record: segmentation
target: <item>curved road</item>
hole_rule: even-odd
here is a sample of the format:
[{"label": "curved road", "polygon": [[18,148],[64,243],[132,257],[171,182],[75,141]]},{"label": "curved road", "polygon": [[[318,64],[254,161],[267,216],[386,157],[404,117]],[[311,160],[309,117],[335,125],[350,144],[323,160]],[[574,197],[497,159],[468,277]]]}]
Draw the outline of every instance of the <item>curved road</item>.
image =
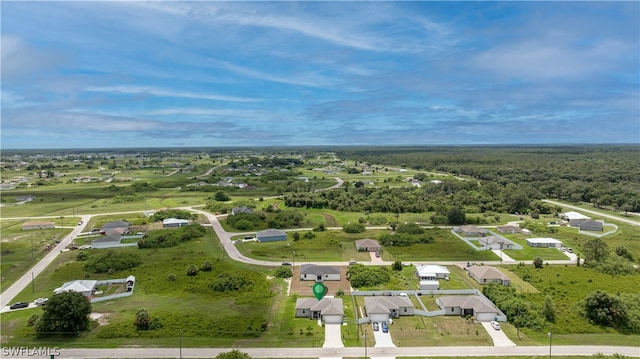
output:
[{"label": "curved road", "polygon": [[544,199],[541,201],[552,204],[557,206],[564,207],[579,211],[597,215],[598,216],[618,221],[637,226],[640,226],[640,222],[634,220],[623,218],[616,216],[604,213],[597,211],[586,209],[580,207],[559,202],[554,201],[552,200]]}]

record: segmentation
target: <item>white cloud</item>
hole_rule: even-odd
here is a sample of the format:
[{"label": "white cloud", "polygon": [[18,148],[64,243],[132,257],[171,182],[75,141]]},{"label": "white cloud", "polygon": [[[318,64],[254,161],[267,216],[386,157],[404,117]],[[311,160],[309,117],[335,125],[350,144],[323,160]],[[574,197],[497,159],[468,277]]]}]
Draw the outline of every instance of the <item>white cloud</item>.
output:
[{"label": "white cloud", "polygon": [[86,88],[86,91],[95,92],[101,92],[121,94],[144,94],[162,97],[174,97],[194,99],[200,99],[216,101],[239,102],[258,102],[262,101],[261,99],[220,95],[197,93],[198,92],[180,91],[168,90],[159,88],[142,86],[124,86],[94,86]]}]

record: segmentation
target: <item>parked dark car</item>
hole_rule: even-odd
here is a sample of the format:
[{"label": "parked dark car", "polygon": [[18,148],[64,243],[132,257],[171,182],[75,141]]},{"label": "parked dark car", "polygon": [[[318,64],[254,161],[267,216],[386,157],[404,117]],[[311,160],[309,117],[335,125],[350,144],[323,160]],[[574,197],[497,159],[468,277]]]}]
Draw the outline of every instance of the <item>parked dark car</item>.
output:
[{"label": "parked dark car", "polygon": [[282,262],[282,266],[291,266],[291,263],[286,261],[284,262]]},{"label": "parked dark car", "polygon": [[25,308],[29,306],[29,303],[27,302],[19,302],[12,304],[10,307],[10,309],[14,309]]},{"label": "parked dark car", "polygon": [[382,322],[381,327],[382,325],[382,332],[384,333],[388,333],[388,327],[386,322]]}]

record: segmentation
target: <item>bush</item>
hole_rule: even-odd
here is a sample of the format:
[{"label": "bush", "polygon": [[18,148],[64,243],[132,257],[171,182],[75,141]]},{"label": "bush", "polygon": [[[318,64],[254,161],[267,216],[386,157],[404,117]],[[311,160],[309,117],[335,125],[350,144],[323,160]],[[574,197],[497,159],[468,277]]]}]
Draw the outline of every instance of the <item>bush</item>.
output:
[{"label": "bush", "polygon": [[386,267],[365,266],[361,264],[349,265],[348,274],[352,287],[356,288],[365,287],[370,287],[389,282],[391,277]]},{"label": "bush", "polygon": [[175,274],[169,274],[167,277],[168,280],[171,281],[176,281],[176,279],[177,279]]},{"label": "bush", "polygon": [[280,268],[276,269],[274,275],[279,278],[290,278],[293,276],[293,272],[290,268],[284,267],[278,267]]},{"label": "bush", "polygon": [[107,273],[111,270],[113,272],[121,271],[133,268],[141,264],[143,262],[136,253],[108,250],[98,254],[90,256],[84,266],[84,270],[91,273]]},{"label": "bush", "polygon": [[187,275],[190,276],[194,276],[198,274],[198,270],[196,266],[192,264],[192,265],[189,266],[187,270]]},{"label": "bush", "polygon": [[231,273],[220,273],[214,281],[210,286],[214,291],[222,292],[233,291],[237,291],[241,289],[245,286],[250,283],[247,279],[237,274]]},{"label": "bush", "polygon": [[343,226],[343,231],[347,233],[361,233],[365,231],[366,229],[365,225],[360,223],[351,223]]},{"label": "bush", "polygon": [[213,267],[211,262],[209,261],[205,261],[201,267],[200,270],[204,272],[207,272],[212,271]]}]

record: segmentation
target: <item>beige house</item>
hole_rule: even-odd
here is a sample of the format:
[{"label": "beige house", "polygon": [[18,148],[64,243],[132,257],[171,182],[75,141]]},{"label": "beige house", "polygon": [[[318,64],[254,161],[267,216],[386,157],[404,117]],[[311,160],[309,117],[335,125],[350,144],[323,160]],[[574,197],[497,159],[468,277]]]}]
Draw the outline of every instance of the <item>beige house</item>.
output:
[{"label": "beige house", "polygon": [[297,298],[295,309],[296,311],[295,317],[304,317],[312,319],[320,319],[327,324],[339,324],[342,322],[344,315],[344,310],[342,300],[341,298],[336,298],[326,297],[319,300],[312,298]]},{"label": "beige house", "polygon": [[356,248],[358,251],[375,252],[379,252],[380,250],[380,245],[376,240],[370,239],[362,239],[360,240],[356,240],[355,243]]},{"label": "beige house", "polygon": [[22,230],[27,230],[46,229],[50,229],[55,228],[55,223],[50,221],[33,221],[29,222],[25,222],[22,226]]},{"label": "beige house", "polygon": [[489,266],[478,266],[474,265],[474,266],[469,267],[468,272],[470,277],[477,281],[479,284],[498,283],[506,286],[510,285],[510,278],[499,270],[493,267]]}]

